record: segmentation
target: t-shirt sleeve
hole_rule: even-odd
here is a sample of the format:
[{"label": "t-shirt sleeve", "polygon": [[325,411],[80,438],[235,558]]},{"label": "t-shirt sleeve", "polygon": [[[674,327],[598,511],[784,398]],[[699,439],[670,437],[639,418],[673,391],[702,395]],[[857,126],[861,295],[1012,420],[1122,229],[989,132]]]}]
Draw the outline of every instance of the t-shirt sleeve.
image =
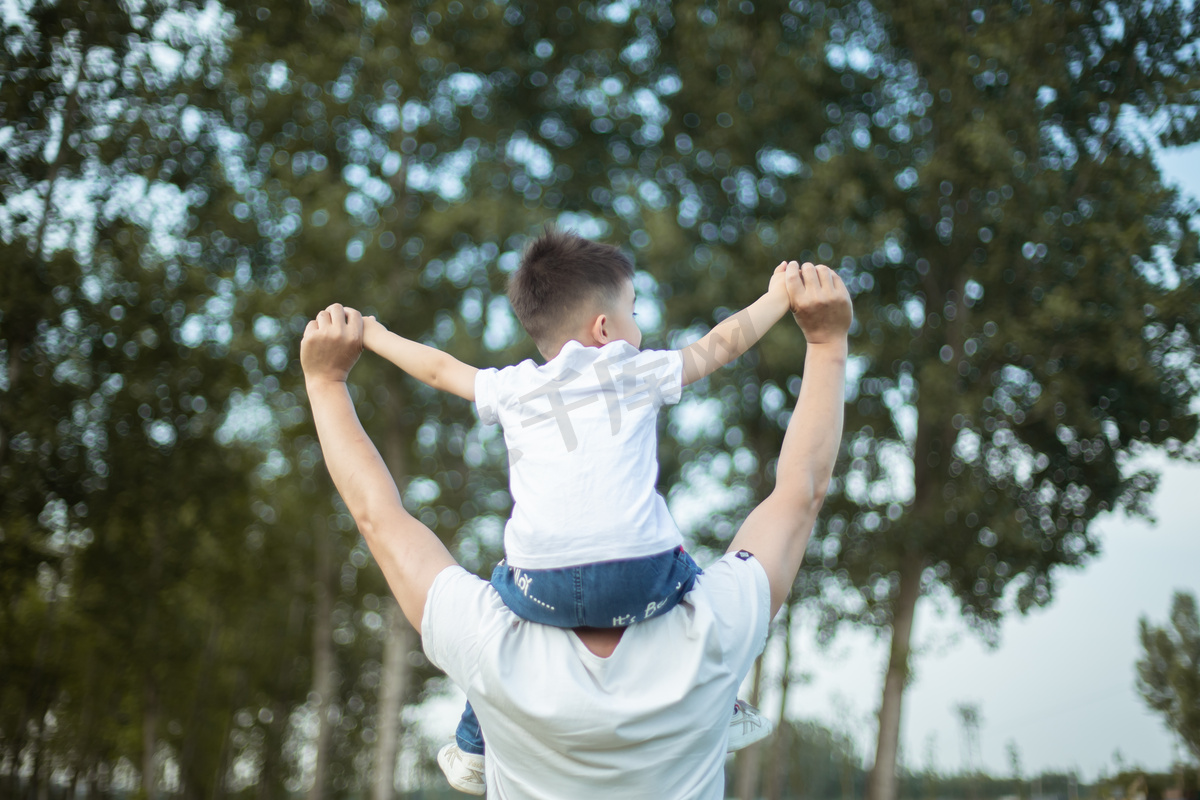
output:
[{"label": "t-shirt sleeve", "polygon": [[421,627],[423,649],[430,661],[441,669],[465,690],[478,663],[480,648],[488,630],[493,630],[502,601],[488,583],[459,566],[451,566],[443,570],[435,577],[427,595]]},{"label": "t-shirt sleeve", "polygon": [[645,393],[656,406],[671,405],[680,402],[682,391],[683,363],[682,352],[673,350],[642,350],[624,367],[626,380],[633,379],[636,383],[637,394]]},{"label": "t-shirt sleeve", "polygon": [[499,424],[499,386],[500,370],[493,368],[479,369],[475,378],[475,405],[480,421],[486,424]]},{"label": "t-shirt sleeve", "polygon": [[726,663],[743,675],[747,674],[755,659],[765,646],[770,618],[770,586],[765,570],[755,557],[741,551],[728,554],[703,572],[699,579],[708,597],[721,632],[722,649]]}]

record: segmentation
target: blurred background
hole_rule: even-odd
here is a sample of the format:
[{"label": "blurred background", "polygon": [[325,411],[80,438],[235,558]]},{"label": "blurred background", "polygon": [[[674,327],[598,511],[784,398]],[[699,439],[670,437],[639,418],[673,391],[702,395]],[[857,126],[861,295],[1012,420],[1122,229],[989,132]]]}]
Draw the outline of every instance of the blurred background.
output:
[{"label": "blurred background", "polygon": [[[462,698],[425,659],[321,466],[297,360],[299,333],[318,309],[338,300],[479,367],[535,356],[503,294],[524,242],[550,221],[628,249],[637,264],[638,313],[649,346],[680,346],[758,296],[780,259],[819,260],[839,269],[856,298],[844,449],[800,578],[744,691],[780,724],[775,736],[729,760],[728,794],[742,798],[1195,797],[1200,748],[1200,626],[1196,613],[1200,271],[1196,218],[1200,188],[1200,11],[1193,2],[592,0],[299,0],[3,0],[0,20],[0,797],[452,797],[431,756],[452,729]],[[774,458],[800,386],[804,338],[787,322],[734,364],[696,385],[663,417],[660,485],[702,566],[719,556],[742,518],[774,485]],[[471,570],[491,570],[509,509],[503,439],[459,399],[436,393],[366,355],[351,376],[356,406],[412,509]]]}]

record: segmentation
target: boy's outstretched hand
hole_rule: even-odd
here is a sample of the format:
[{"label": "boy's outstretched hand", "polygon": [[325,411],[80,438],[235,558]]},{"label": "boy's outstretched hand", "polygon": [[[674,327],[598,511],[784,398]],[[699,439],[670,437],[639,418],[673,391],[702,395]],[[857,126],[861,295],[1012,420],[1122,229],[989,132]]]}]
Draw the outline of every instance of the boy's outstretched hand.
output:
[{"label": "boy's outstretched hand", "polygon": [[302,367],[307,381],[320,380],[338,382],[345,382],[349,372],[363,350],[363,318],[357,310],[334,303],[321,312],[306,327],[301,343],[300,353]]},{"label": "boy's outstretched hand", "polygon": [[828,267],[807,262],[797,268],[793,267],[796,262],[791,262],[786,271],[786,284],[792,313],[810,345],[845,341],[853,318],[852,302],[847,288],[838,274]]},{"label": "boy's outstretched hand", "polygon": [[[767,293],[769,295],[775,295],[787,301],[791,305],[788,296],[788,290],[786,277],[789,266],[789,262],[785,261],[779,264],[774,270],[770,278]],[[795,267],[799,267],[795,262],[790,262]]]}]

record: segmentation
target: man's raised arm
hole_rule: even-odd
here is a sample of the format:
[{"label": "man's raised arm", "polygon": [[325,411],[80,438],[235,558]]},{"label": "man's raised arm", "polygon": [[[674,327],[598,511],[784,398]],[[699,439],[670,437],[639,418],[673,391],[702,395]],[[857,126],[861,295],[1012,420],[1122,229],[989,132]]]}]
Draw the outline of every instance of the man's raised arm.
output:
[{"label": "man's raised arm", "polygon": [[730,545],[730,551],[745,550],[753,553],[766,572],[770,584],[772,617],[784,602],[796,576],[829,484],[842,435],[845,371],[848,352],[847,336],[852,317],[851,299],[842,279],[826,266],[805,263],[797,273],[788,272],[788,288],[794,316],[805,334],[807,345],[800,395],[786,431],[776,471],[776,486],[770,495],[750,513]]},{"label": "man's raised arm", "polygon": [[346,385],[348,374],[362,350],[363,320],[359,312],[334,303],[307,325],[301,344],[301,358],[308,396],[327,469],[409,622],[420,632],[426,597],[434,578],[445,568],[456,562],[436,535],[404,510],[396,484],[358,419]]}]

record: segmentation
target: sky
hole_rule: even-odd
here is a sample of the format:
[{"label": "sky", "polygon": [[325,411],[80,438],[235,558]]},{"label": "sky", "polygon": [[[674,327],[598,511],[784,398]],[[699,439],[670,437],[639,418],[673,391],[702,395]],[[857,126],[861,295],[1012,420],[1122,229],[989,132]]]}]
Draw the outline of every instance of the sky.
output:
[{"label": "sky", "polygon": [[[961,728],[954,710],[959,703],[976,703],[981,711],[980,750],[983,766],[993,774],[1010,774],[1008,743],[1014,742],[1026,775],[1048,769],[1077,770],[1086,781],[1116,771],[1119,763],[1164,770],[1180,752],[1158,716],[1149,711],[1134,688],[1134,665],[1139,656],[1138,621],[1143,616],[1161,625],[1166,622],[1173,592],[1182,589],[1200,596],[1200,549],[1194,497],[1200,482],[1200,467],[1169,463],[1160,457],[1150,463],[1161,468],[1162,479],[1153,504],[1155,526],[1112,513],[1095,522],[1102,553],[1082,570],[1058,573],[1054,600],[1047,608],[1003,622],[999,647],[990,650],[959,621],[953,605],[946,603],[941,617],[933,600],[921,600],[914,628],[915,676],[903,700],[901,760],[910,767],[925,768],[932,757],[938,770],[955,771],[964,765]],[[790,717],[814,718],[855,733],[868,757],[874,750],[875,713],[879,703],[887,644],[859,631],[842,634],[823,651],[808,630],[794,656],[798,670],[811,673],[811,682],[792,689],[788,711]],[[1169,179],[1200,201],[1200,146],[1160,153],[1160,164]],[[778,699],[767,695],[761,708],[777,718]]]}]

